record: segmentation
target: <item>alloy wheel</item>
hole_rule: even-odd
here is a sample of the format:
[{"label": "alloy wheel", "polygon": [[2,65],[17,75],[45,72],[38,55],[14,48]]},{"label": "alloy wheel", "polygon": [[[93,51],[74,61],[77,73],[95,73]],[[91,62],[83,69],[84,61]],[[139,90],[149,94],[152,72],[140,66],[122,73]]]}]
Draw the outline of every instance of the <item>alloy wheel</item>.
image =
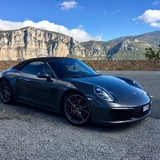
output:
[{"label": "alloy wheel", "polygon": [[2,102],[6,103],[10,103],[12,99],[12,93],[10,85],[8,81],[4,79],[0,81],[0,97],[2,101]]},{"label": "alloy wheel", "polygon": [[68,96],[67,97],[64,102],[64,113],[66,117],[69,121],[70,122],[75,125],[80,125],[78,126],[86,124],[89,120],[90,116],[90,107],[88,102],[85,97],[81,95],[76,93],[73,93]]}]

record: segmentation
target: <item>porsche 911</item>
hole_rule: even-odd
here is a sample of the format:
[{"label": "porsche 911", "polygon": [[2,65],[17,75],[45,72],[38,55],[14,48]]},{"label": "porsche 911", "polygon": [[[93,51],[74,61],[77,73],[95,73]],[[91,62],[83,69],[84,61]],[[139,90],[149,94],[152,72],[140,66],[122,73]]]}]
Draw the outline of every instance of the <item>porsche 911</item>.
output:
[{"label": "porsche 911", "polygon": [[63,114],[70,123],[74,125],[81,126],[90,123],[94,124],[111,125],[116,124],[129,123],[141,120],[150,115],[151,100],[150,96],[144,91],[142,87],[137,81],[124,77],[105,75],[100,74],[78,59],[59,57],[42,57],[40,58],[34,58],[23,61],[5,71],[0,72],[0,97],[2,102],[6,104],[12,103],[15,101],[29,104],[30,105],[43,108],[49,110]]}]

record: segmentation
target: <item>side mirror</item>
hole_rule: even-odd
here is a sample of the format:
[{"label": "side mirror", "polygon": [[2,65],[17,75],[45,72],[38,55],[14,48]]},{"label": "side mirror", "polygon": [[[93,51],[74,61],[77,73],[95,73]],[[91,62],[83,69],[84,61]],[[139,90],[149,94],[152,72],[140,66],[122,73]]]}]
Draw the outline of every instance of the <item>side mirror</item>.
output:
[{"label": "side mirror", "polygon": [[43,72],[39,72],[37,75],[38,78],[46,78],[48,80],[46,81],[51,81],[51,79],[49,75],[47,73]]}]

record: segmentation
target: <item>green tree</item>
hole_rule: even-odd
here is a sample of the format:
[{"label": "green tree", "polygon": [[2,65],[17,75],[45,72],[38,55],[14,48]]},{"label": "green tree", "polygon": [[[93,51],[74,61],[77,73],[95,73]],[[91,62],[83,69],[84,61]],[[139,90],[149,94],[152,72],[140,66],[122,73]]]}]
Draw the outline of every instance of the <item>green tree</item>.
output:
[{"label": "green tree", "polygon": [[151,47],[145,48],[146,52],[145,53],[146,58],[152,60],[160,60],[160,45],[159,43],[158,50],[156,51],[154,51]]}]

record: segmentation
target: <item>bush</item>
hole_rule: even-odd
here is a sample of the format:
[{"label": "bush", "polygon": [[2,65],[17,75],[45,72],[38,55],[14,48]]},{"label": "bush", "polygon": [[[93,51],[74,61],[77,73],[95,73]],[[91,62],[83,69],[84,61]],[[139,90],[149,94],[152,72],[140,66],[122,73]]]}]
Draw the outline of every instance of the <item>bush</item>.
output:
[{"label": "bush", "polygon": [[151,47],[147,48],[145,48],[146,52],[145,55],[147,59],[154,60],[160,60],[160,46],[159,44],[158,51],[154,51]]}]

